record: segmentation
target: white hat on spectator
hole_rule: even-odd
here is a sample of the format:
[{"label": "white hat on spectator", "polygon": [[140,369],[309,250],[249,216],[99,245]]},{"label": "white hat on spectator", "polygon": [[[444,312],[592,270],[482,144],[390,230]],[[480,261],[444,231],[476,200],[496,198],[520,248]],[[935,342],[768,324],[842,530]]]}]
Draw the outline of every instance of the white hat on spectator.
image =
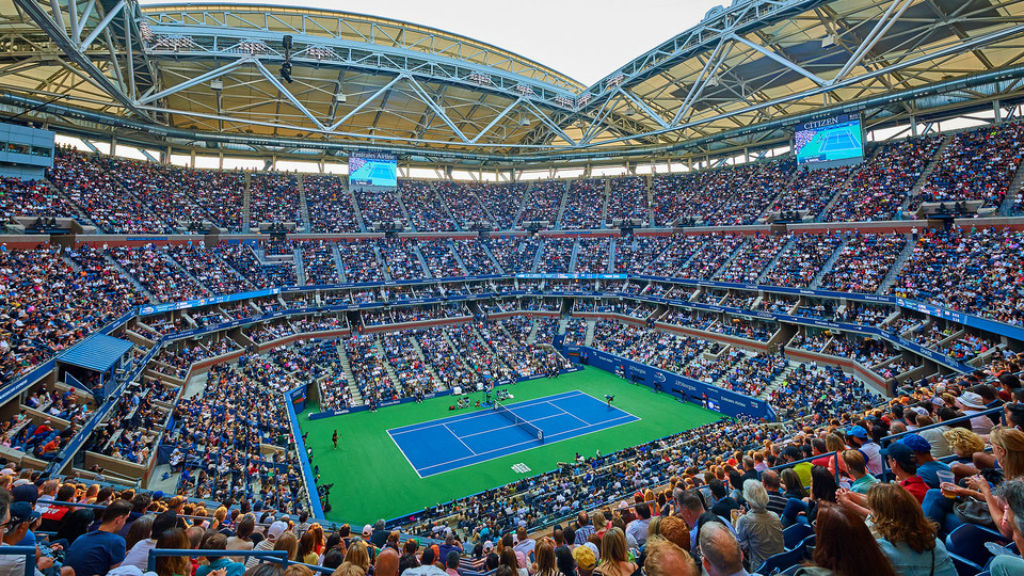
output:
[{"label": "white hat on spectator", "polygon": [[14,487],[26,484],[31,484],[31,480],[24,478],[18,478],[13,484]]},{"label": "white hat on spectator", "polygon": [[276,541],[288,528],[288,524],[281,521],[277,521],[271,524],[267,532],[268,536],[272,541]]},{"label": "white hat on spectator", "polygon": [[983,410],[986,408],[982,396],[974,392],[967,391],[957,398],[957,403],[968,409]]}]

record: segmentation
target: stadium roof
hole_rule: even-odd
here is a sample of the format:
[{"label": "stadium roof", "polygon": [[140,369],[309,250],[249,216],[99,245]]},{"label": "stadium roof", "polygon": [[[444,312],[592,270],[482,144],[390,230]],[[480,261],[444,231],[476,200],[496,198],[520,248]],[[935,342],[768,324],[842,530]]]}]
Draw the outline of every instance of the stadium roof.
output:
[{"label": "stadium roof", "polygon": [[[1024,0],[735,0],[729,8],[712,9],[701,23],[620,67],[592,86],[583,86],[553,69],[483,42],[414,24],[362,15],[291,7],[205,4],[138,5],[126,0],[0,0],[0,37],[5,48],[0,61],[0,103],[9,114],[48,122],[50,126],[86,135],[109,135],[155,148],[201,146],[236,153],[316,158],[366,147],[393,149],[408,160],[480,161],[495,164],[632,157],[663,158],[786,142],[789,127],[797,121],[834,112],[863,112],[869,126],[1020,97],[1024,69]],[[292,83],[281,79],[281,65],[290,57]],[[282,45],[285,34],[294,39],[290,55]]]},{"label": "stadium roof", "polygon": [[101,334],[94,334],[60,354],[56,359],[63,363],[85,368],[98,372],[105,372],[117,364],[121,357],[133,347],[133,342]]}]

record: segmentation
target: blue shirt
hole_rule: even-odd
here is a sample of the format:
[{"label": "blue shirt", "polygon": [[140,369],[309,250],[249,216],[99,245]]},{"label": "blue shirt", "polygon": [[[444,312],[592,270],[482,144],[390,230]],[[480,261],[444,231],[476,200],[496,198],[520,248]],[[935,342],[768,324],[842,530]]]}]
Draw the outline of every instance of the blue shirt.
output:
[{"label": "blue shirt", "polygon": [[65,558],[65,565],[71,566],[75,571],[76,576],[85,576],[104,575],[114,566],[121,563],[126,555],[126,540],[118,534],[97,530],[85,534],[77,538],[67,550]]},{"label": "blue shirt", "polygon": [[879,539],[878,544],[883,552],[889,559],[898,574],[905,576],[957,576],[957,571],[941,539],[936,539],[934,551],[934,572],[932,572],[932,551],[927,551],[920,553],[915,552],[904,543],[894,545],[885,539]]},{"label": "blue shirt", "polygon": [[223,557],[207,565],[199,566],[196,572],[196,576],[205,576],[211,572],[222,568],[226,569],[226,576],[241,576],[245,571],[245,565],[241,563],[232,561],[229,558]]},{"label": "blue shirt", "polygon": [[950,467],[946,464],[938,461],[931,461],[918,466],[917,471],[917,475],[922,478],[929,488],[935,489],[939,489],[939,481],[937,475],[937,471],[943,470],[946,471],[951,471]]}]

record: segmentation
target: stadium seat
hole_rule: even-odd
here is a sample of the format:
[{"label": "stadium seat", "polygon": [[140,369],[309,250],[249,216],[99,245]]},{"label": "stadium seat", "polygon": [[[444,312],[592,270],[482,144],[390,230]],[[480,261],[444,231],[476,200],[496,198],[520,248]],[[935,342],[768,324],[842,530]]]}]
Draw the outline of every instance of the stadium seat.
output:
[{"label": "stadium seat", "polygon": [[768,557],[756,572],[762,576],[770,576],[784,571],[798,564],[803,560],[804,554],[804,550],[801,546],[797,548]]},{"label": "stadium seat", "polygon": [[977,576],[983,571],[982,567],[954,553],[949,553],[949,555],[952,560],[957,571],[958,576]]},{"label": "stadium seat", "polygon": [[811,526],[804,524],[796,524],[787,528],[783,532],[785,550],[793,550],[800,546],[807,537],[814,534],[814,530]]},{"label": "stadium seat", "polygon": [[1000,534],[992,530],[973,524],[963,524],[951,532],[946,539],[946,546],[948,551],[961,557],[979,566],[984,566],[988,561],[991,555],[983,545],[987,542],[995,542],[1004,547],[1009,541]]}]

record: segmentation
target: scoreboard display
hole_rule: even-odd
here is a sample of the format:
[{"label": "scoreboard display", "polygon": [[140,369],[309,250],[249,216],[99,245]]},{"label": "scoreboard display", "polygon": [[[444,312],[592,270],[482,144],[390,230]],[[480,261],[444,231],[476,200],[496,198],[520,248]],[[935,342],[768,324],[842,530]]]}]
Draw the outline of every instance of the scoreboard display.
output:
[{"label": "scoreboard display", "polygon": [[798,165],[812,167],[823,167],[854,163],[863,160],[864,153],[862,124],[859,115],[839,115],[798,125],[794,133],[794,143],[793,147]]},{"label": "scoreboard display", "polygon": [[378,188],[397,188],[397,157],[393,154],[383,152],[367,151],[358,151],[349,155],[349,182],[351,186],[358,186]]}]

